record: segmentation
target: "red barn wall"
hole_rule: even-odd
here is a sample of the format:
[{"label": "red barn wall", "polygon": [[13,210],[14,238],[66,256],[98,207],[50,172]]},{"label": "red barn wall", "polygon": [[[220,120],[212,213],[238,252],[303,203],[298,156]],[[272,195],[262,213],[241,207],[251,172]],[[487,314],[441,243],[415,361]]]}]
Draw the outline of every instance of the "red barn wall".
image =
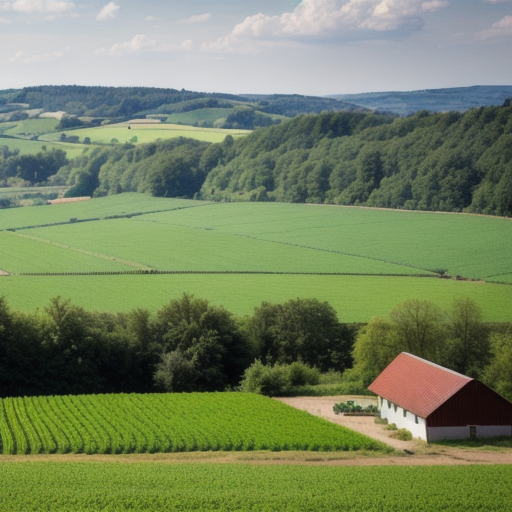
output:
[{"label": "red barn wall", "polygon": [[476,380],[472,380],[462,388],[431,414],[427,417],[427,427],[444,427],[472,425],[512,425],[512,404],[488,387]]}]

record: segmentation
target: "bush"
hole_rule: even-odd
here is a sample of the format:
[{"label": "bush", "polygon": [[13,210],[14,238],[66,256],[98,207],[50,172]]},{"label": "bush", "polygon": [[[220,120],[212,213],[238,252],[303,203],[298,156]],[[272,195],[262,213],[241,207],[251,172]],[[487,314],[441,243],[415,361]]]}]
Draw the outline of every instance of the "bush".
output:
[{"label": "bush", "polygon": [[243,379],[240,387],[241,391],[250,392],[261,394],[268,396],[279,396],[287,393],[289,386],[289,369],[284,365],[275,364],[275,366],[263,365],[260,360],[256,360],[250,367],[245,370]]},{"label": "bush", "polygon": [[397,430],[397,427],[395,423],[390,423],[392,424],[388,424],[385,428],[387,430]]},{"label": "bush", "polygon": [[245,370],[243,379],[240,385],[241,391],[257,393],[269,396],[280,396],[289,395],[294,387],[318,384],[320,373],[317,368],[312,368],[305,364],[300,362],[295,362],[288,365],[284,364],[264,365],[260,360],[256,360],[250,367]]},{"label": "bush", "polygon": [[390,437],[404,441],[409,441],[413,439],[412,433],[408,430],[403,428],[399,429],[391,434],[390,433]]},{"label": "bush", "polygon": [[319,370],[315,367],[312,368],[305,364],[301,362],[295,362],[289,365],[289,382],[291,386],[295,386],[314,385],[318,384],[320,379],[320,374]]}]

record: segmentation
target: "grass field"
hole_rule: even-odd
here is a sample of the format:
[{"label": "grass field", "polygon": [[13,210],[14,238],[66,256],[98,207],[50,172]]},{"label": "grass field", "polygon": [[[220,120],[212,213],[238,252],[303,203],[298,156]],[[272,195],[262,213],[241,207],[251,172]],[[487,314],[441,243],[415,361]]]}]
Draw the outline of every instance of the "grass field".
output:
[{"label": "grass field", "polygon": [[[118,219],[83,223],[78,229],[72,224],[18,231],[14,234],[9,232],[0,233],[6,240],[29,236],[39,239],[24,239],[27,247],[32,244],[31,254],[45,254],[53,242],[83,251],[90,251],[112,258],[133,261],[150,268],[161,270],[232,271],[303,272],[329,272],[383,274],[405,274],[422,273],[419,269],[368,258],[363,258],[305,247],[298,247],[221,232],[166,224],[145,220],[145,216],[128,219]],[[6,250],[0,253],[0,268],[10,272],[28,272],[19,269],[17,249],[9,250],[6,243]],[[98,258],[95,270],[102,271],[105,259]],[[61,263],[60,259],[55,259],[55,269],[50,271],[57,272]]]},{"label": "grass field", "polygon": [[408,265],[423,269],[445,269],[449,274],[475,278],[487,278],[499,274],[512,273],[512,220],[479,216],[422,212],[412,212],[363,208],[270,203],[223,203],[203,209],[148,216],[143,219],[212,229],[229,233],[239,233],[270,241],[310,247],[320,250],[334,251]]},{"label": "grass field", "polygon": [[21,154],[35,154],[43,150],[45,146],[48,150],[53,149],[60,149],[66,152],[68,160],[74,158],[80,155],[86,146],[82,144],[76,144],[57,142],[52,142],[40,140],[30,140],[14,138],[0,138],[0,146],[7,146],[12,150],[19,149]]},{"label": "grass field", "polygon": [[31,119],[27,119],[19,121],[0,123],[0,132],[7,135],[27,137],[29,138],[33,136],[53,132],[55,131],[59,122],[57,119],[49,118],[35,118]]},{"label": "grass field", "polygon": [[0,399],[0,431],[3,454],[29,454],[76,453],[99,454],[182,452],[202,451],[251,451],[256,450],[285,451],[353,451],[362,450],[386,453],[392,451],[388,446],[356,432],[263,396],[249,393],[171,393],[167,394],[121,394],[10,398]]},{"label": "grass field", "polygon": [[[110,143],[113,139],[117,139],[119,143],[130,142],[134,137],[138,137],[136,143],[145,143],[152,142],[158,139],[166,139],[178,137],[186,137],[208,142],[215,143],[222,142],[228,133],[236,138],[246,135],[251,132],[244,130],[231,130],[204,128],[198,128],[190,126],[166,124],[158,124],[150,123],[146,124],[134,123],[121,123],[92,128],[86,128],[69,131],[68,135],[79,136],[81,143],[85,137],[89,137],[92,143]],[[54,142],[60,140],[61,132],[41,136],[40,139],[42,139]]]},{"label": "grass field", "polygon": [[211,204],[212,203],[178,199],[156,198],[144,194],[128,193],[98,198],[93,200],[38,207],[9,209],[3,210],[0,216],[0,230],[21,228],[25,226],[30,226],[63,222],[68,222],[70,218],[86,219],[97,218],[104,218],[109,216],[177,209]]},{"label": "grass field", "polygon": [[[447,309],[454,297],[471,297],[481,306],[486,321],[508,321],[512,320],[512,286],[486,283],[478,279],[512,282],[512,222],[507,219],[462,215],[271,203],[218,203],[158,198],[137,194],[122,194],[75,203],[4,210],[0,219],[0,229],[17,230],[0,232],[0,269],[13,273],[107,272],[132,270],[184,271],[196,274],[34,277],[17,275],[0,278],[0,294],[5,295],[13,308],[27,311],[47,304],[50,298],[59,295],[87,308],[124,311],[143,306],[154,311],[185,292],[206,298],[236,314],[249,314],[263,301],[276,303],[299,297],[314,297],[332,303],[342,321],[366,322],[373,316],[387,313],[402,301],[414,298],[432,301]],[[388,274],[427,274],[435,269],[442,269],[452,276],[460,275],[474,280],[382,276]],[[302,273],[372,274],[368,275],[299,275]],[[28,229],[19,228],[60,222],[66,224]],[[71,218],[100,220],[70,223]],[[135,214],[129,218],[107,218]],[[201,272],[226,272],[220,275]]]},{"label": "grass field", "polygon": [[190,112],[178,113],[169,115],[167,119],[167,123],[171,123],[191,125],[201,121],[205,121],[213,124],[218,119],[227,117],[232,112],[233,108],[206,108],[202,109],[198,109]]},{"label": "grass field", "polygon": [[7,197],[15,197],[27,195],[31,195],[38,196],[42,194],[57,194],[64,193],[71,187],[67,186],[47,186],[45,187],[0,187],[0,198]]},{"label": "grass field", "polygon": [[328,301],[335,309],[341,322],[367,322],[372,316],[386,315],[398,304],[409,299],[429,300],[448,310],[454,297],[470,297],[482,308],[484,319],[488,321],[504,322],[512,319],[511,286],[437,279],[399,277],[288,275],[230,274],[174,274],[168,275],[59,276],[34,277],[26,276],[0,277],[0,295],[5,295],[10,307],[15,310],[30,311],[47,306],[52,297],[60,296],[88,309],[103,311],[127,311],[142,307],[154,312],[172,299],[181,297],[184,292],[206,299],[238,315],[252,314],[254,309],[263,301],[279,303],[298,298],[316,298],[322,301]]},{"label": "grass field", "polygon": [[3,512],[39,512],[44,509],[56,512],[73,510],[79,512],[131,510],[135,512],[163,510],[188,511],[332,511],[423,511],[427,512],[443,510],[454,512],[509,512],[512,508],[512,466],[465,466],[451,467],[435,466],[413,467],[325,467],[278,465],[218,464],[198,464],[188,463],[166,464],[151,463],[37,462],[14,463],[0,462],[2,481],[0,496]]}]

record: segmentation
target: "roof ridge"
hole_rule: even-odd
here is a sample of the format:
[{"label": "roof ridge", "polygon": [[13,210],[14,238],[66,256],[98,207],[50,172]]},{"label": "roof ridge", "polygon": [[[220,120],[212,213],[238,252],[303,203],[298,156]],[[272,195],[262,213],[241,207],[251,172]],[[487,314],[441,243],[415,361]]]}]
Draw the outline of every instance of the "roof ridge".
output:
[{"label": "roof ridge", "polygon": [[411,354],[407,352],[402,352],[402,354],[404,354],[420,361],[434,367],[444,371],[466,379],[468,382],[474,380],[476,380],[468,376],[455,371],[432,362],[420,357],[413,354]]}]

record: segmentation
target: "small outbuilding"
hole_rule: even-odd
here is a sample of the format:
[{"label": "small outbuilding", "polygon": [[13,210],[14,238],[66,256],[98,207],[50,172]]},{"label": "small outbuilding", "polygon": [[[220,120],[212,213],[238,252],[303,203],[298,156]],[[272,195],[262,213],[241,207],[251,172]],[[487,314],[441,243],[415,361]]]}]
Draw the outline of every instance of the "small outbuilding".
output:
[{"label": "small outbuilding", "polygon": [[461,439],[475,437],[512,436],[512,403],[481,382],[408,353],[403,352],[391,362],[367,389],[378,395],[378,403],[381,417],[387,419],[389,423],[395,423],[397,427],[409,430],[413,436],[423,439],[429,442],[442,439]]}]

